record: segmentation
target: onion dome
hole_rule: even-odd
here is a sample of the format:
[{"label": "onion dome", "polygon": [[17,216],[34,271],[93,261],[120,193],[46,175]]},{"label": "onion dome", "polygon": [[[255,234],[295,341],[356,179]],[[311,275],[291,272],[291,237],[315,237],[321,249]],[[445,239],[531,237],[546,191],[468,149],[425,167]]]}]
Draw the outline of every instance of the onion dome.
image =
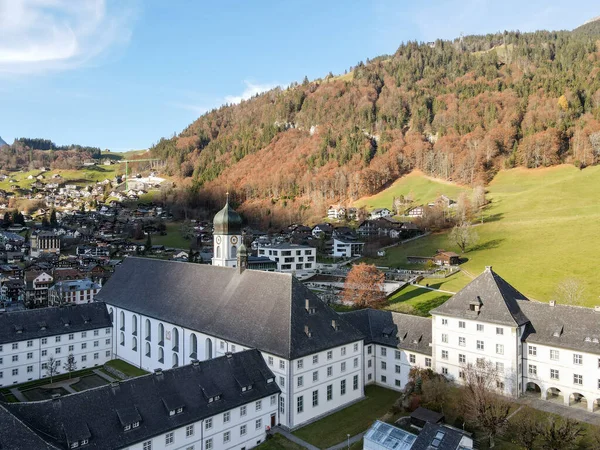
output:
[{"label": "onion dome", "polygon": [[242,228],[242,220],[240,215],[233,209],[229,206],[229,196],[227,195],[226,205],[215,216],[213,222],[213,234],[224,235],[240,235]]}]

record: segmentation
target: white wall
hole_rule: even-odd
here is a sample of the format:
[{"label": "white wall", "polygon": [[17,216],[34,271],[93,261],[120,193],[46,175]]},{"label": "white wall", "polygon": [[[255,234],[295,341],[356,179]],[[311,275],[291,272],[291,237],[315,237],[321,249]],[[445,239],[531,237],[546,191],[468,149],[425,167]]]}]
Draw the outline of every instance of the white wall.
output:
[{"label": "white wall", "polygon": [[[365,345],[364,356],[364,367],[366,380],[366,384],[374,384],[399,391],[403,389],[408,381],[409,372],[412,367],[429,368],[433,368],[433,364],[431,356],[416,352],[377,344]],[[400,373],[397,372],[396,366],[399,367]],[[368,348],[371,347],[370,354]]]}]

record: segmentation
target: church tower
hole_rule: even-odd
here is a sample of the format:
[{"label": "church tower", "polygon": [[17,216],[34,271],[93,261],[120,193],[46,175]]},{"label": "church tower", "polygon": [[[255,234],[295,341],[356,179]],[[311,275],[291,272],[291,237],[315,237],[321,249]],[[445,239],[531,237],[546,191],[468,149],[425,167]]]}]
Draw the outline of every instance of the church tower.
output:
[{"label": "church tower", "polygon": [[215,215],[213,223],[213,245],[214,251],[212,261],[212,265],[219,266],[236,267],[238,260],[238,251],[242,243],[242,220],[239,214],[229,206],[229,194],[227,194],[227,200],[224,208]]}]

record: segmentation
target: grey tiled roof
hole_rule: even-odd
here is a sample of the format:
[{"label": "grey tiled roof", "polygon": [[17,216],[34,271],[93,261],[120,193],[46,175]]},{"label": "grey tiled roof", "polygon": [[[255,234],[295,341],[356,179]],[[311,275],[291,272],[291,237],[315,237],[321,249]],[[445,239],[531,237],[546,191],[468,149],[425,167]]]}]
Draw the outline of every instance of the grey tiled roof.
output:
[{"label": "grey tiled roof", "polygon": [[[68,448],[70,436],[72,440],[90,439],[85,448],[106,450],[126,447],[133,444],[238,407],[281,392],[275,381],[266,382],[274,377],[258,350],[249,350],[185,366],[123,381],[116,386],[108,385],[47,401],[7,404],[6,409],[34,429],[49,442],[61,448]],[[170,415],[167,405],[178,404],[182,401],[173,398],[183,399],[183,413]],[[204,390],[206,385],[222,397],[210,404]],[[252,388],[243,392],[238,381],[241,377],[252,383]],[[139,426],[125,432],[124,427],[139,420]],[[45,448],[24,446],[20,448]]]},{"label": "grey tiled roof", "polygon": [[[253,348],[258,349],[287,359],[292,359],[362,339],[362,334],[326,305],[299,281],[289,274],[248,270],[240,274],[237,269],[181,262],[129,257],[119,266],[98,295],[98,299],[109,304]],[[305,308],[306,299],[314,310],[311,315]],[[331,326],[334,319],[337,325],[337,331]],[[310,332],[310,338],[305,332],[305,326]]]},{"label": "grey tiled roof", "polygon": [[85,304],[75,305],[54,308],[46,308],[0,313],[0,344],[4,344],[14,342],[88,330],[112,327],[111,321],[104,303],[89,303]]},{"label": "grey tiled roof", "polygon": [[527,342],[569,349],[596,354],[600,354],[600,312],[596,312],[592,309],[558,304],[554,306],[545,303],[530,301],[519,301],[519,305],[522,311],[530,320],[522,339]]},{"label": "grey tiled roof", "polygon": [[[519,292],[489,267],[480,275],[443,304],[431,311],[431,313],[487,322],[510,326],[522,325],[528,322],[528,318],[520,309],[518,300],[529,300]],[[480,313],[469,310],[472,302],[480,304]]]},{"label": "grey tiled roof", "polygon": [[428,355],[432,355],[432,349],[430,345],[432,341],[432,326],[431,319],[417,316],[381,310],[369,309],[365,309],[342,314],[344,318],[365,335],[365,344],[374,343],[416,352]]},{"label": "grey tiled roof", "polygon": [[[464,435],[464,433],[460,430],[443,425],[438,425],[427,422],[418,435],[416,440],[410,450],[428,450],[432,449],[439,450],[459,450],[459,444]],[[438,435],[440,437],[439,442],[434,447],[432,444]]]},{"label": "grey tiled roof", "polygon": [[45,450],[57,449],[58,448],[45,442],[31,429],[8,411],[0,404],[0,449],[5,450],[22,450],[26,449]]}]

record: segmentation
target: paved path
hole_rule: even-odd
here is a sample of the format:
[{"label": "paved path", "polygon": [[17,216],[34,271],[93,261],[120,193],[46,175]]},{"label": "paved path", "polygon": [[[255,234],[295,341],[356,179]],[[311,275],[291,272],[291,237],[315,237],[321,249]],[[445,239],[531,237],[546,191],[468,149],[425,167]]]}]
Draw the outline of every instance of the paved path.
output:
[{"label": "paved path", "polygon": [[113,377],[98,369],[94,369],[93,372],[98,376],[104,379],[109,382],[118,381],[120,381],[118,379]]},{"label": "paved path", "polygon": [[303,440],[297,437],[291,433],[279,427],[275,427],[271,429],[271,433],[278,433],[282,435],[287,439],[307,449],[312,450],[320,450],[318,447],[314,446]]},{"label": "paved path", "polygon": [[328,448],[327,450],[341,450],[349,447],[348,442],[351,445],[361,440],[366,432],[367,431],[365,431],[349,438],[349,442],[348,440],[346,440],[338,444]]},{"label": "paved path", "polygon": [[28,400],[22,393],[18,388],[10,388],[10,392],[21,402],[27,402]]},{"label": "paved path", "polygon": [[414,283],[413,286],[419,287],[427,290],[445,293],[453,295],[457,293],[455,292],[444,290],[438,289],[427,286],[422,285],[420,284]]},{"label": "paved path", "polygon": [[567,406],[559,403],[529,396],[519,397],[517,401],[523,405],[527,405],[539,410],[560,415],[560,416],[568,418],[598,426],[600,425],[600,413],[593,413],[581,408],[571,406]]}]

